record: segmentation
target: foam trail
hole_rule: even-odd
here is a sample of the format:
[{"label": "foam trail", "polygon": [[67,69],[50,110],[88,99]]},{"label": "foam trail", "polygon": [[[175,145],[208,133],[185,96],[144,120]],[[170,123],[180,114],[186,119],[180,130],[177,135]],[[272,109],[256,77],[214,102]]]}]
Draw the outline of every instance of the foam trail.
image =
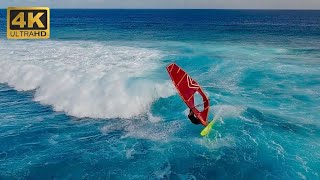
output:
[{"label": "foam trail", "polygon": [[[151,104],[160,97],[167,97],[174,94],[173,88],[166,88],[172,84],[168,81],[152,81],[148,79],[159,66],[161,56],[161,52],[156,50],[143,48],[116,46],[94,42],[74,41],[63,41],[19,42],[7,41],[0,43],[0,52],[2,55],[0,58],[0,83],[6,83],[18,90],[35,90],[35,100],[43,104],[52,105],[55,111],[63,111],[70,115],[78,117],[105,118],[131,118],[147,112]],[[38,53],[33,53],[35,48]],[[145,78],[140,81],[139,78]]]}]

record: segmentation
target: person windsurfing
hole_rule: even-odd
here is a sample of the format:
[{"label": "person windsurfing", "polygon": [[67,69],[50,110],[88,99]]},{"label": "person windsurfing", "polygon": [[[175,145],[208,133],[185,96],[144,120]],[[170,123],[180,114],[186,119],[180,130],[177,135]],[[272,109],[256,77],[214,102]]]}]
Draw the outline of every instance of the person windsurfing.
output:
[{"label": "person windsurfing", "polygon": [[[203,126],[207,126],[208,124],[208,116],[210,108],[210,106],[209,99],[198,83],[194,80],[180,67],[177,64],[173,63],[169,65],[166,68],[171,79],[177,91],[181,98],[184,102],[189,108],[190,109],[188,117],[193,124],[202,124]],[[195,96],[197,92],[197,96],[203,97],[198,100],[202,100],[202,104],[196,105],[195,98]],[[202,106],[202,108],[198,108],[198,106]]]},{"label": "person windsurfing", "polygon": [[[201,124],[206,127],[200,132],[201,136],[207,136],[210,132],[215,122],[220,116],[221,108],[217,114],[214,118],[209,124],[208,121],[208,116],[210,108],[209,98],[207,96],[198,83],[194,80],[180,67],[176,64],[174,63],[170,63],[166,68],[169,75],[179,95],[186,105],[190,108],[189,112],[188,117],[193,124]],[[202,95],[202,99],[203,103],[195,106],[195,100],[194,96],[197,91],[201,97]],[[202,109],[196,108],[201,105],[202,107],[203,105],[203,109],[201,108]]]},{"label": "person windsurfing", "polygon": [[189,112],[188,117],[192,123],[197,125],[202,123],[201,122],[195,115],[194,112],[190,109]]}]

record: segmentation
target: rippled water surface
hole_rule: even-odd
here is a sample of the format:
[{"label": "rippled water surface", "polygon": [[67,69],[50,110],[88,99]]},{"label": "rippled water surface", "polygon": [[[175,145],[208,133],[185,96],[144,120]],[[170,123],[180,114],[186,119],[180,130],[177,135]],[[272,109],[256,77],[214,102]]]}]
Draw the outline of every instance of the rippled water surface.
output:
[{"label": "rippled water surface", "polygon": [[[5,10],[0,10],[0,101],[0,179],[138,179],[320,179],[320,116],[319,112],[320,94],[320,11],[312,11],[165,10],[51,10],[51,39],[43,41],[31,40],[6,40]],[[202,138],[199,134],[203,127],[192,125],[186,117],[188,111],[172,85],[165,68],[171,62],[177,63],[199,82],[210,97],[212,106],[210,118],[222,108],[222,115],[208,138]]]}]

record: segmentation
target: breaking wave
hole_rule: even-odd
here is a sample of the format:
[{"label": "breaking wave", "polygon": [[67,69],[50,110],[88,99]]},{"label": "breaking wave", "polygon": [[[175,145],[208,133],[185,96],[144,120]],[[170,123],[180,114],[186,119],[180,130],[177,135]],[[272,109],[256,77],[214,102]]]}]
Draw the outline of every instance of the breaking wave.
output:
[{"label": "breaking wave", "polygon": [[159,66],[161,56],[161,52],[153,49],[121,46],[117,46],[101,43],[81,41],[38,41],[6,41],[1,43],[0,52],[2,55],[0,58],[0,83],[5,83],[19,91],[35,90],[35,95],[34,99],[42,104],[51,105],[55,111],[62,111],[69,115],[77,117],[104,118],[130,118],[147,113],[150,106],[154,101],[162,97],[167,97],[174,94],[173,88],[166,88],[172,84],[168,81],[157,81],[151,80],[152,74]]}]

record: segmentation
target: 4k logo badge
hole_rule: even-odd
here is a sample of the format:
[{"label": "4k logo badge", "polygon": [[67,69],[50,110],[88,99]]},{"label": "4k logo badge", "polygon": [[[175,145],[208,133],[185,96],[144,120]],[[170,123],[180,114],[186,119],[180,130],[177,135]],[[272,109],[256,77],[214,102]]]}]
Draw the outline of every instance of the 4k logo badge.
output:
[{"label": "4k logo badge", "polygon": [[50,12],[48,7],[8,7],[7,10],[7,38],[10,39],[48,39],[50,36]]}]

